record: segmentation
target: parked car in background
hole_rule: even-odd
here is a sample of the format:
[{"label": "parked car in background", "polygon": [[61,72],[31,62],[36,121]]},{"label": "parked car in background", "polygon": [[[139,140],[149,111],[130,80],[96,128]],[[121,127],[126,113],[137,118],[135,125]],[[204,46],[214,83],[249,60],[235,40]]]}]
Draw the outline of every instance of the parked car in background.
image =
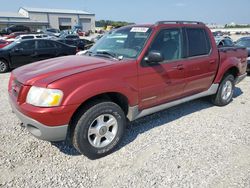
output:
[{"label": "parked car in background", "polygon": [[72,38],[74,39],[67,38],[69,39],[64,39],[58,38],[60,39],[54,39],[57,41],[70,45],[75,46],[77,47],[77,51],[88,49],[89,48],[85,48],[87,47],[91,44],[92,46],[93,42],[85,39],[81,39],[77,38],[76,39]]},{"label": "parked car in background", "polygon": [[[244,37],[240,38],[240,39],[236,41],[235,45],[239,46],[243,46],[243,47],[247,48],[248,52],[248,56],[249,56],[250,56],[250,37]],[[248,61],[247,72],[250,73],[250,57],[247,58],[249,59],[247,59]]]},{"label": "parked car in background", "polygon": [[98,35],[95,37],[90,40],[95,43],[96,42],[104,36],[101,34],[99,35]]},{"label": "parked car in background", "polygon": [[61,34],[59,38],[62,39],[79,39],[79,35],[75,34],[62,34],[62,36]]},{"label": "parked car in background", "polygon": [[10,44],[12,42],[9,42],[5,40],[0,40],[0,48],[2,48]]},{"label": "parked car in background", "polygon": [[52,36],[59,37],[61,32],[59,31],[61,30],[51,28],[47,28],[44,32],[46,34]]},{"label": "parked car in background", "polygon": [[73,32],[75,31],[71,30],[63,30],[61,31],[59,36],[66,35],[73,34],[77,34]]},{"label": "parked car in background", "polygon": [[24,35],[20,35],[13,39],[14,38],[10,39],[8,39],[5,41],[12,42],[18,40],[34,39],[36,39],[42,38],[47,39],[52,38],[52,36],[48,36],[47,34],[26,34]]},{"label": "parked car in background", "polygon": [[76,47],[67,45],[56,41],[45,39],[28,39],[26,40],[20,40],[13,42],[10,44],[1,49],[0,50],[0,73],[6,72],[10,69],[11,69],[22,66],[23,65],[42,60],[61,56],[70,55],[75,55],[76,53]]},{"label": "parked car in background", "polygon": [[81,153],[92,159],[99,158],[111,153],[122,140],[128,120],[132,121],[142,117],[173,106],[202,97],[209,96],[214,105],[225,106],[231,102],[236,84],[242,81],[246,76],[246,66],[247,50],[242,47],[234,47],[218,49],[211,32],[203,23],[183,21],[174,22],[168,21],[162,21],[151,25],[137,25],[122,27],[110,32],[99,41],[83,56],[73,56],[37,62],[14,70],[10,77],[8,90],[11,107],[28,131],[36,137],[48,141],[60,141],[68,138],[76,149]]},{"label": "parked car in background", "polygon": [[215,40],[218,47],[230,47],[234,46],[234,43],[230,37],[215,37]]},{"label": "parked car in background", "polygon": [[6,28],[2,30],[1,34],[6,34],[8,35],[14,32],[29,32],[31,31],[29,27],[22,25],[13,25],[11,26]]},{"label": "parked car in background", "polygon": [[84,32],[79,29],[74,32],[79,36],[85,36],[85,32]]},{"label": "parked car in background", "polygon": [[28,34],[32,34],[29,32],[14,32],[8,35],[6,35],[3,37],[1,38],[4,40],[15,38],[20,35]]},{"label": "parked car in background", "polygon": [[223,33],[220,31],[214,31],[216,32],[212,32],[212,33],[214,37],[218,37],[223,36]]}]

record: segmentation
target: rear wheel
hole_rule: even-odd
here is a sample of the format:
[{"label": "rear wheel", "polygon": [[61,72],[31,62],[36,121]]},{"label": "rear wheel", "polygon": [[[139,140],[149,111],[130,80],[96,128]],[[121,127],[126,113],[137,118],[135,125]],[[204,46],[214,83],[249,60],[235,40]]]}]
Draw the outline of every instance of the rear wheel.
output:
[{"label": "rear wheel", "polygon": [[94,102],[85,110],[79,113],[78,117],[73,121],[74,130],[72,132],[72,142],[74,146],[79,152],[92,159],[100,158],[112,152],[118,144],[123,136],[124,130],[126,123],[126,119],[124,113],[120,107],[116,104],[112,102],[97,102],[99,103]]},{"label": "rear wheel", "polygon": [[8,71],[9,70],[9,66],[7,62],[4,60],[0,59],[0,73],[4,73]]},{"label": "rear wheel", "polygon": [[212,101],[215,105],[220,106],[224,106],[230,103],[232,99],[234,91],[235,85],[235,79],[233,75],[229,74],[230,75],[226,75],[220,84],[219,88],[216,94],[212,96]]}]

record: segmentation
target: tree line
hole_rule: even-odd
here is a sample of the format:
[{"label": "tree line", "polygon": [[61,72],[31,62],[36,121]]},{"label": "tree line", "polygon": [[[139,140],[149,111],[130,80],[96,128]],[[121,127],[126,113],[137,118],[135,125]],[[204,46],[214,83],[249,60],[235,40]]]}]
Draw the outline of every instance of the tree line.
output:
[{"label": "tree line", "polygon": [[226,23],[225,28],[250,28],[250,24],[242,25],[236,25],[238,24],[234,25],[227,25]]},{"label": "tree line", "polygon": [[123,21],[118,21],[104,20],[100,20],[95,22],[96,26],[97,27],[101,27],[106,28],[107,26],[111,26],[115,27],[115,28],[124,26],[133,24],[135,23],[131,23]]}]

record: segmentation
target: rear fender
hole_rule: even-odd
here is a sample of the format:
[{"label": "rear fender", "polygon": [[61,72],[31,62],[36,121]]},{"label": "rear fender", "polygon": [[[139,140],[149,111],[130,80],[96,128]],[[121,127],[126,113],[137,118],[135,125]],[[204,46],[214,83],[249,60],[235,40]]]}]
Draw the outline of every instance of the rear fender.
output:
[{"label": "rear fender", "polygon": [[223,77],[225,74],[226,73],[232,68],[237,68],[237,69],[239,73],[239,65],[241,62],[241,60],[239,58],[235,57],[231,57],[229,58],[224,61],[222,61],[219,67],[219,69],[216,77],[214,83],[220,83],[222,81]]}]

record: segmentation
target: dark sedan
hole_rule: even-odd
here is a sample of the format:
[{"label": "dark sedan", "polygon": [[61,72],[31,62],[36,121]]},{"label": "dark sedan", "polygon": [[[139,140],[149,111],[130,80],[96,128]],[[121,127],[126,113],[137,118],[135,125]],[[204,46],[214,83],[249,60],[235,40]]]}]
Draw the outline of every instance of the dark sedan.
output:
[{"label": "dark sedan", "polygon": [[37,61],[43,60],[56,57],[68,55],[75,55],[76,53],[76,47],[67,45],[59,42],[45,39],[31,39],[33,40],[28,40],[16,41],[1,49],[0,50],[0,73],[2,73],[6,72],[10,69],[18,67],[27,64]]},{"label": "dark sedan", "polygon": [[[247,48],[248,52],[248,56],[250,56],[250,37],[243,37],[239,39],[236,43],[237,46],[242,46]],[[248,57],[248,61],[247,72],[250,73],[250,57]]]}]

